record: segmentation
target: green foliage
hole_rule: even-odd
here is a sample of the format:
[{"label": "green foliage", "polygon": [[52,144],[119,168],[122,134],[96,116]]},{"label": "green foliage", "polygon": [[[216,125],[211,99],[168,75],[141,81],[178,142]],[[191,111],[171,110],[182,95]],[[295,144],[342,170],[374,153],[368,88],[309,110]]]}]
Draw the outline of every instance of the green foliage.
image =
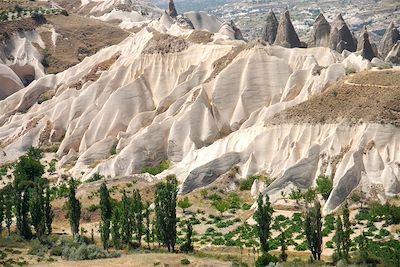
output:
[{"label": "green foliage", "polygon": [[178,205],[183,211],[184,214],[185,212],[185,210],[192,206],[192,202],[191,204],[188,197],[186,197],[178,201]]},{"label": "green foliage", "polygon": [[144,167],[142,171],[142,173],[148,173],[155,176],[170,168],[171,166],[171,162],[168,160],[161,162],[160,165],[152,167]]},{"label": "green foliage", "polygon": [[294,200],[295,200],[297,205],[299,205],[300,200],[303,199],[303,194],[300,189],[292,189],[289,195],[289,199]]},{"label": "green foliage", "polygon": [[251,188],[253,184],[256,179],[256,176],[249,176],[251,177],[247,177],[245,180],[241,180],[240,182],[239,189],[242,191],[246,191],[251,190]]},{"label": "green foliage", "polygon": [[104,180],[102,179],[106,178],[98,173],[94,173],[96,174],[93,174],[93,176],[87,180],[86,179],[86,183],[97,182],[95,181]]},{"label": "green foliage", "polygon": [[351,232],[352,234],[350,219],[350,214],[347,202],[346,202],[344,207],[343,210],[343,253],[344,259],[348,261],[349,259],[349,253],[351,246]]},{"label": "green foliage", "polygon": [[320,260],[322,252],[322,225],[321,206],[319,201],[315,201],[313,206],[308,209],[305,214],[304,230],[306,237],[308,246],[313,256],[313,260]]},{"label": "green foliage", "polygon": [[103,245],[103,249],[107,250],[109,246],[110,228],[112,213],[112,209],[111,198],[109,192],[109,191],[105,182],[103,182],[100,188],[100,203],[101,217],[100,228],[101,238]]},{"label": "green foliage", "polygon": [[217,211],[221,213],[221,215],[223,215],[225,211],[226,212],[229,208],[229,203],[227,201],[223,200],[217,200],[213,202],[213,206]]},{"label": "green foliage", "polygon": [[91,260],[98,259],[113,258],[120,257],[120,254],[115,252],[111,253],[108,252],[99,248],[93,244],[89,244],[76,242],[67,242],[63,247],[62,254],[62,258],[66,260],[72,261],[85,260]]},{"label": "green foliage", "polygon": [[263,253],[257,260],[255,263],[255,266],[258,267],[263,267],[271,265],[269,264],[271,263],[275,263],[279,262],[279,260],[278,258],[274,256],[269,254],[270,253]]},{"label": "green foliage", "polygon": [[76,200],[76,185],[75,180],[71,178],[69,182],[69,189],[68,200],[67,204],[69,220],[71,228],[71,231],[74,237],[78,235],[79,231],[79,227],[81,214],[81,204],[77,198]]},{"label": "green foliage", "polygon": [[157,235],[158,237],[168,249],[168,251],[175,251],[176,238],[177,236],[176,225],[177,221],[176,216],[176,201],[178,189],[177,190],[178,183],[175,176],[168,176],[165,182],[161,182],[156,185],[155,200],[156,222]]},{"label": "green foliage", "polygon": [[229,208],[234,210],[239,209],[240,209],[241,205],[241,200],[238,194],[236,193],[230,193],[229,196]]},{"label": "green foliage", "polygon": [[55,173],[56,171],[56,166],[57,160],[54,159],[53,158],[49,164],[48,172],[51,174]]},{"label": "green foliage", "polygon": [[321,176],[318,177],[316,181],[318,193],[322,195],[322,197],[326,200],[328,199],[333,188],[333,183],[330,177],[321,175]]},{"label": "green foliage", "polygon": [[251,205],[247,203],[244,203],[242,206],[242,210],[246,211],[251,209]]},{"label": "green foliage", "polygon": [[258,227],[257,227],[259,239],[260,239],[261,249],[264,253],[268,253],[270,249],[269,244],[269,240],[271,236],[271,232],[270,229],[272,221],[272,215],[274,211],[271,204],[269,200],[269,196],[265,194],[265,202],[262,194],[260,194],[257,201],[258,206],[257,210],[254,215],[254,218],[257,223]]},{"label": "green foliage", "polygon": [[136,239],[140,248],[141,244],[142,234],[143,224],[143,218],[142,214],[143,208],[143,204],[141,200],[141,196],[139,190],[134,190],[133,199],[133,208],[135,227]]},{"label": "green foliage", "polygon": [[191,262],[186,258],[185,258],[180,261],[181,265],[189,265]]},{"label": "green foliage", "polygon": [[202,189],[200,192],[200,194],[204,200],[205,199],[208,197],[208,190],[207,189]]},{"label": "green foliage", "polygon": [[125,244],[128,245],[130,244],[132,238],[133,226],[133,220],[131,212],[131,207],[132,201],[127,196],[125,191],[124,189],[121,204],[122,226],[121,224],[122,230],[122,239]]},{"label": "green foliage", "polygon": [[115,249],[121,249],[122,228],[122,214],[121,209],[119,204],[118,204],[114,206],[112,214],[111,223],[111,233],[113,245]]},{"label": "green foliage", "polygon": [[189,222],[187,222],[186,239],[185,243],[182,244],[180,248],[180,252],[181,251],[186,253],[193,252],[194,248],[192,244],[192,240],[193,230],[192,224]]}]

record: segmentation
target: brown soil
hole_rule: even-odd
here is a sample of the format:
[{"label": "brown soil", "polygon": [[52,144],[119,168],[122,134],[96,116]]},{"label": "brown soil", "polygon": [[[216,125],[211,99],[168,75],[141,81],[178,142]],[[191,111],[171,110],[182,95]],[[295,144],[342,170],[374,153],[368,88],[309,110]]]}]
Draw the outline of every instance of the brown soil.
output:
[{"label": "brown soil", "polygon": [[206,44],[210,42],[212,42],[212,38],[213,34],[207,31],[195,30],[189,35],[189,36],[187,39],[188,41],[199,44]]},{"label": "brown soil", "polygon": [[183,51],[188,48],[189,45],[187,41],[183,38],[157,32],[153,32],[153,37],[148,43],[146,47],[143,51],[143,54],[159,54],[178,53]]},{"label": "brown soil", "polygon": [[30,31],[34,30],[42,24],[40,23],[39,23],[31,18],[24,18],[17,21],[10,21],[1,23],[0,32],[0,42],[7,40],[12,33],[22,31]]},{"label": "brown soil", "polygon": [[336,83],[321,94],[312,97],[307,101],[275,115],[268,123],[273,125],[285,123],[305,123],[316,124],[320,123],[325,124],[343,122],[354,124],[364,122],[369,122],[395,125],[400,127],[400,94],[399,71],[371,71],[357,74],[346,81],[341,81]]},{"label": "brown soil", "polygon": [[[57,73],[63,71],[80,62],[86,57],[94,54],[102,48],[117,44],[126,38],[129,34],[129,33],[117,27],[99,21],[86,18],[75,15],[63,16],[57,15],[59,16],[51,16],[47,17],[48,22],[54,26],[57,33],[62,34],[57,38],[57,42],[55,48],[50,41],[47,51],[49,64],[48,73]],[[44,38],[48,42],[49,37]]]}]

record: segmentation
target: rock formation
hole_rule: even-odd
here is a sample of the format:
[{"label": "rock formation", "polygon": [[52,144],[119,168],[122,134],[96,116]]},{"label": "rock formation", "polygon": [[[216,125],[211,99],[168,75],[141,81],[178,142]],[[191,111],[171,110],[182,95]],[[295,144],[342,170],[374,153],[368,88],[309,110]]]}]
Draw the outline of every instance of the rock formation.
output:
[{"label": "rock formation", "polygon": [[262,33],[262,39],[266,42],[270,44],[273,44],[275,41],[277,34],[279,23],[276,17],[274,12],[271,10],[268,14]]},{"label": "rock formation", "polygon": [[363,32],[362,32],[358,41],[358,44],[357,51],[361,51],[361,56],[362,54],[363,58],[367,59],[371,61],[376,55],[372,45],[371,44],[369,38],[369,34],[366,27],[365,27]]},{"label": "rock formation", "polygon": [[390,62],[396,64],[400,64],[400,39],[393,47],[391,51],[388,54],[385,60],[385,61]]},{"label": "rock formation", "polygon": [[339,14],[332,24],[330,39],[329,43],[329,47],[334,50],[340,53],[344,50],[347,50],[351,52],[355,52],[357,48],[357,42],[354,36],[350,31],[341,14]]},{"label": "rock formation", "polygon": [[287,9],[284,14],[280,18],[278,30],[275,42],[274,44],[277,45],[288,48],[301,47],[301,43],[291,21],[289,12]]},{"label": "rock formation", "polygon": [[395,26],[393,22],[391,22],[382,39],[379,44],[379,50],[383,58],[386,58],[389,53],[398,40],[400,40],[400,35],[399,31]]},{"label": "rock formation", "polygon": [[312,47],[329,47],[329,41],[331,30],[331,26],[322,13],[320,13],[313,25],[313,30],[309,46]]},{"label": "rock formation", "polygon": [[173,16],[173,18],[178,16],[177,9],[176,11],[175,5],[173,0],[169,0],[169,6],[168,13],[172,18]]}]

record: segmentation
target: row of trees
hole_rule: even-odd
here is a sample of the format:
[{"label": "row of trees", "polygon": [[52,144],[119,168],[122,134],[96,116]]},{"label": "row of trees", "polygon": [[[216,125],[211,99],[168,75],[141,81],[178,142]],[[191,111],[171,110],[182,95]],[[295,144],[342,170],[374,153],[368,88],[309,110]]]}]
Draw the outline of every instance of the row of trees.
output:
[{"label": "row of trees", "polygon": [[13,183],[6,186],[0,191],[0,232],[3,228],[4,223],[10,236],[11,232],[11,227],[15,216],[16,228],[19,235],[26,239],[31,239],[34,235],[32,229],[33,228],[38,239],[43,242],[43,236],[51,234],[54,215],[50,200],[50,189],[48,181],[42,177],[44,173],[44,167],[41,163],[42,152],[37,149],[31,148],[26,155],[20,157],[14,168],[13,174],[14,178]]},{"label": "row of trees", "polygon": [[[270,249],[269,242],[271,235],[271,225],[273,221],[273,216],[274,210],[269,200],[268,195],[264,196],[260,194],[257,201],[258,206],[254,216],[254,218],[257,223],[257,230],[259,237],[261,250],[263,254],[258,260],[256,264],[258,266],[268,265],[270,262],[285,261],[287,260],[287,255],[286,251],[287,247],[287,242],[285,239],[285,234],[283,229],[281,229],[280,237],[281,243],[281,252],[279,256],[279,259],[269,254]],[[321,204],[315,197],[313,203],[306,202],[306,205],[304,213],[304,225],[303,229],[306,237],[308,247],[314,260],[321,260],[321,256],[323,248],[323,244]],[[338,215],[336,221],[336,231],[334,239],[336,245],[335,248],[335,260],[342,260],[349,261],[349,254],[351,246],[351,234],[350,211],[346,202],[342,210],[342,216]]]}]

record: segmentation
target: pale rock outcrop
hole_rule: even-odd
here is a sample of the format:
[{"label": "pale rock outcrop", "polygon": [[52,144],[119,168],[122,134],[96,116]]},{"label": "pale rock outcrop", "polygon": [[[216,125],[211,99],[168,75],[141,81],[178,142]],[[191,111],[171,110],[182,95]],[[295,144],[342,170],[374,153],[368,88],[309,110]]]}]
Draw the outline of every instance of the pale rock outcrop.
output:
[{"label": "pale rock outcrop", "polygon": [[21,81],[19,77],[14,73],[14,71],[7,66],[3,64],[0,64],[0,100],[2,100],[13,94],[23,88],[24,86]]},{"label": "pale rock outcrop", "polygon": [[386,58],[389,53],[400,38],[400,34],[398,29],[395,26],[393,22],[391,22],[389,26],[379,44],[379,51],[384,59],[385,58]]},{"label": "pale rock outcrop", "polygon": [[390,62],[394,64],[399,65],[400,63],[400,41],[398,41],[393,47],[386,57],[385,61]]},{"label": "pale rock outcrop", "polygon": [[320,13],[317,18],[315,22],[314,21],[313,29],[310,42],[309,47],[321,47],[319,46],[325,47],[329,47],[329,42],[331,30],[331,26],[322,13]]},{"label": "pale rock outcrop", "polygon": [[301,44],[298,36],[291,21],[289,12],[287,9],[281,16],[275,42],[274,44],[288,48],[301,47]]},{"label": "pale rock outcrop", "polygon": [[352,52],[355,52],[357,48],[357,41],[353,34],[350,31],[341,14],[339,14],[333,22],[332,21],[331,28],[330,41],[329,46],[331,49],[341,53],[345,50]]},{"label": "pale rock outcrop", "polygon": [[361,55],[362,57],[371,61],[377,54],[375,54],[375,52],[372,45],[371,45],[369,37],[369,34],[366,27],[365,27],[363,32],[361,33],[359,38],[358,41],[358,45],[357,50],[361,52]]},{"label": "pale rock outcrop", "polygon": [[265,24],[263,27],[262,35],[262,39],[266,42],[270,44],[273,44],[275,41],[277,35],[279,24],[274,12],[272,10],[268,13]]}]

